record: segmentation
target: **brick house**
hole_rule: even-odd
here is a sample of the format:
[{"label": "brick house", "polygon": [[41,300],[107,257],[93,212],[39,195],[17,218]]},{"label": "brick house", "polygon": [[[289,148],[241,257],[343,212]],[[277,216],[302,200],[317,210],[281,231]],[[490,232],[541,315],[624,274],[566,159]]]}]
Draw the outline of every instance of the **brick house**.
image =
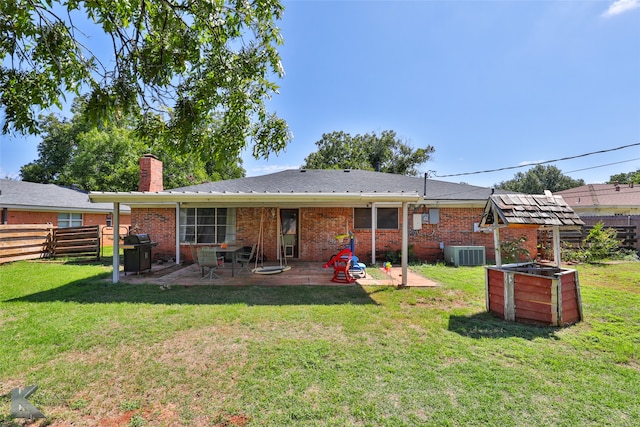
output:
[{"label": "brick house", "polygon": [[613,216],[627,217],[630,216],[640,216],[640,186],[632,184],[588,184],[583,186],[572,188],[554,193],[561,196],[570,205],[572,209],[582,217]]},{"label": "brick house", "polygon": [[[335,237],[351,231],[355,237],[355,254],[365,263],[383,262],[386,252],[402,251],[404,268],[407,253],[420,260],[434,262],[442,259],[444,246],[470,245],[486,247],[487,261],[494,259],[493,235],[478,229],[487,200],[494,190],[489,188],[386,173],[358,170],[287,170],[267,175],[220,181],[164,191],[162,183],[162,163],[152,156],[145,156],[142,160],[139,192],[91,192],[89,197],[93,202],[114,203],[114,218],[121,204],[131,206],[131,233],[148,233],[159,244],[153,249],[154,257],[176,258],[176,262],[190,261],[190,244],[218,244],[226,242],[249,246],[255,243],[262,228],[264,237],[264,253],[268,260],[277,260],[284,246],[288,256],[295,260],[325,262],[334,254],[340,243]],[[534,258],[536,251],[536,230],[507,230],[502,239],[527,237],[527,248]]]},{"label": "brick house", "polygon": [[[42,184],[23,181],[0,179],[0,202],[1,224],[11,225],[24,224],[51,224],[55,227],[65,227],[99,225],[103,228],[112,226],[113,213],[112,204],[106,203],[90,203],[87,192],[52,184]],[[130,225],[130,209],[126,207],[120,211],[120,225],[125,226]]]}]

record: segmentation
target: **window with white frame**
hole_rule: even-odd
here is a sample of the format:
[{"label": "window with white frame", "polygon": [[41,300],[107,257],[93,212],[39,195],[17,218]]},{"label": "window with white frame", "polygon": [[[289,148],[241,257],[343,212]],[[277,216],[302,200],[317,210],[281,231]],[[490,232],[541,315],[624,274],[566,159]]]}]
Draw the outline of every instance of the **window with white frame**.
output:
[{"label": "window with white frame", "polygon": [[82,213],[58,213],[58,228],[78,227],[83,225],[83,217]]},{"label": "window with white frame", "polygon": [[[376,229],[399,229],[399,223],[398,208],[377,208],[376,217],[377,215],[377,220]],[[371,208],[354,208],[354,227],[357,229],[371,229]]]},{"label": "window with white frame", "polygon": [[225,242],[233,242],[236,238],[235,215],[235,208],[180,208],[180,243],[204,243],[219,244]]}]

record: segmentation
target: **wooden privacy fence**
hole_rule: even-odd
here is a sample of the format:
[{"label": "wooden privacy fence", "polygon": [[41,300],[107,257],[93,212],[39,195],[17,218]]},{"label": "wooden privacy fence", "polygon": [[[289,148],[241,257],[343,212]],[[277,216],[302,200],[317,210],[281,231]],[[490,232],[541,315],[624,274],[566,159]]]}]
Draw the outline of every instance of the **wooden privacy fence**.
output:
[{"label": "wooden privacy fence", "polygon": [[62,256],[90,256],[95,257],[98,261],[100,258],[100,225],[86,226],[62,228],[56,228],[53,232],[53,237],[50,250],[51,256],[55,257]]},{"label": "wooden privacy fence", "polygon": [[[637,250],[637,238],[635,225],[606,225],[605,223],[604,228],[611,228],[616,230],[620,249],[631,250]],[[588,236],[590,231],[595,227],[592,226],[585,226],[577,230],[560,230],[560,239],[563,244],[569,245],[573,248],[581,248],[583,244],[584,239]],[[551,248],[553,245],[551,232],[544,230],[538,230],[538,245],[543,252],[545,248]],[[541,253],[543,257],[548,254]]]},{"label": "wooden privacy fence", "polygon": [[632,226],[634,231],[633,236],[629,235],[629,244],[633,239],[636,250],[640,250],[640,245],[638,242],[638,231],[640,228],[640,215],[617,215],[613,216],[581,216],[581,218],[584,222],[586,226],[593,226],[600,222],[602,222],[606,228],[607,227],[618,229],[618,227],[626,227],[630,231]]},{"label": "wooden privacy fence", "polygon": [[94,257],[99,260],[100,256],[100,225],[64,228],[57,228],[50,224],[33,224],[31,225],[0,225],[0,264],[14,261],[54,257]]},{"label": "wooden privacy fence", "polygon": [[48,224],[16,225],[3,225],[0,225],[0,263],[22,260],[43,258],[49,255],[48,249],[51,243],[54,225]]}]

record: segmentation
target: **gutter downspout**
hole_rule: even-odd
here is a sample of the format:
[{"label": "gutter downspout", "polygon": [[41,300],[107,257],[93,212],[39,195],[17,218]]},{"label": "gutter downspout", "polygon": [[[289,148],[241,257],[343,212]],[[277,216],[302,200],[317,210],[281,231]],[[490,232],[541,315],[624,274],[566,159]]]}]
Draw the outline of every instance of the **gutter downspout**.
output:
[{"label": "gutter downspout", "polygon": [[119,281],[119,275],[120,261],[119,257],[120,241],[119,233],[120,221],[120,211],[118,202],[114,202],[113,209],[113,227],[114,231],[113,246],[113,262],[112,283],[116,285]]}]

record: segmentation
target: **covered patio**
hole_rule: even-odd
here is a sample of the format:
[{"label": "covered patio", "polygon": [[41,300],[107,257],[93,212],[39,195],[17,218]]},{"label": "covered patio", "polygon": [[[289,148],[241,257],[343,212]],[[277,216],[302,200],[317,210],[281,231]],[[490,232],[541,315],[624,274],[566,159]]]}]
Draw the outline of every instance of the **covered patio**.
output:
[{"label": "covered patio", "polygon": [[178,286],[188,287],[193,286],[396,286],[419,287],[436,287],[437,283],[409,270],[407,274],[406,285],[403,285],[402,275],[403,267],[392,267],[388,273],[377,267],[369,267],[364,277],[359,278],[354,282],[349,284],[332,282],[333,268],[323,268],[323,263],[292,261],[290,270],[277,274],[266,275],[242,272],[232,277],[231,267],[227,265],[215,272],[221,277],[215,280],[210,280],[206,277],[202,278],[200,268],[197,264],[176,265],[172,263],[159,264],[153,263],[151,271],[124,275],[124,271],[120,270],[118,283],[156,285],[165,287]]}]

